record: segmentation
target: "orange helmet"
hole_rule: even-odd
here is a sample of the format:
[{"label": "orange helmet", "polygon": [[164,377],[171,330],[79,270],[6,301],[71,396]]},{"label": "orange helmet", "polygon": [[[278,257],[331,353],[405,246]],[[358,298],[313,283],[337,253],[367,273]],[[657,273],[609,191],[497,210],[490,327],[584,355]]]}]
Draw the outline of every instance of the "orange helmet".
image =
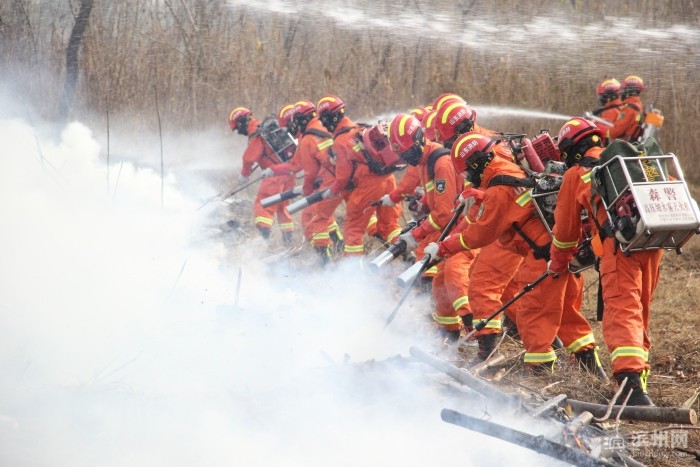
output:
[{"label": "orange helmet", "polygon": [[298,131],[303,132],[305,131],[309,121],[316,116],[316,106],[311,102],[307,100],[301,100],[294,104],[293,117],[294,125]]},{"label": "orange helmet", "polygon": [[579,117],[575,117],[566,122],[560,130],[557,139],[557,146],[562,156],[562,158],[568,167],[575,165],[589,148],[595,146],[602,146],[603,135],[603,131],[592,122],[586,119]]},{"label": "orange helmet", "polygon": [[249,121],[252,116],[252,112],[248,108],[242,107],[237,107],[231,111],[228,118],[230,127],[232,131],[238,130],[239,134],[247,134],[247,126]]},{"label": "orange helmet", "polygon": [[458,135],[472,131],[476,120],[476,112],[464,103],[457,101],[444,103],[437,111],[435,129],[437,140],[441,142],[448,148],[451,144]]},{"label": "orange helmet", "polygon": [[638,95],[644,90],[645,86],[643,80],[638,76],[630,75],[623,80],[621,84],[622,97],[624,98],[631,95]]},{"label": "orange helmet", "polygon": [[494,145],[502,141],[497,138],[491,138],[476,132],[471,131],[457,137],[456,141],[451,149],[451,158],[453,165],[458,173],[467,172],[466,178],[477,188],[481,183],[484,168],[492,161],[495,156],[493,149]]},{"label": "orange helmet", "polygon": [[420,122],[414,116],[405,114],[398,114],[392,121],[388,129],[388,138],[391,145],[391,149],[407,162],[412,165],[417,165],[421,158],[426,140]]},{"label": "orange helmet", "polygon": [[601,82],[596,88],[596,93],[598,97],[601,104],[604,104],[619,97],[621,86],[620,82],[613,78],[611,79],[607,79]]},{"label": "orange helmet", "polygon": [[466,100],[460,96],[456,94],[452,93],[444,93],[437,97],[432,105],[433,109],[438,110],[440,107],[448,102],[453,103],[451,102],[457,101],[466,104]]},{"label": "orange helmet", "polygon": [[346,106],[342,100],[336,96],[328,94],[320,99],[317,105],[318,116],[322,123],[329,131],[333,132],[344,115]]},{"label": "orange helmet", "polygon": [[431,141],[436,141],[435,126],[435,118],[437,114],[437,110],[430,110],[426,114],[421,121],[421,126],[427,139]]},{"label": "orange helmet", "polygon": [[377,124],[364,130],[362,134],[362,141],[365,148],[374,159],[381,160],[385,167],[390,167],[395,166],[402,161],[391,147],[387,136],[388,128],[387,122],[380,120]]}]

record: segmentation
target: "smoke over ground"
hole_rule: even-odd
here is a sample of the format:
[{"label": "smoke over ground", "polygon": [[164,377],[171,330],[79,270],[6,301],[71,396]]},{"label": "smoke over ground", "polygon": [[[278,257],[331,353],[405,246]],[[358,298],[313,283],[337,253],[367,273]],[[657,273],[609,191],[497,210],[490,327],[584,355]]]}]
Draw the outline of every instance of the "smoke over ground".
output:
[{"label": "smoke over ground", "polygon": [[[0,174],[0,243],[3,247],[0,282],[0,465],[65,466],[176,466],[205,465],[284,466],[361,465],[499,465],[517,459],[517,465],[547,465],[547,458],[442,422],[438,413],[444,407],[493,418],[525,430],[552,429],[525,421],[500,419],[495,407],[471,393],[447,384],[448,379],[406,358],[411,344],[428,349],[436,343],[406,326],[400,315],[386,332],[382,326],[395,301],[384,284],[364,274],[356,263],[346,261],[330,272],[305,272],[281,265],[271,268],[259,260],[265,248],[260,239],[233,246],[203,234],[209,210],[197,210],[206,181],[168,172],[163,179],[153,167],[154,153],[146,148],[109,168],[103,163],[105,150],[85,123],[74,122],[57,129],[3,116],[0,120],[2,167]],[[210,135],[188,135],[202,154],[223,158]],[[167,156],[186,161],[192,155],[186,144],[180,153],[171,150]],[[239,267],[242,272],[240,297],[235,290]],[[420,312],[407,306],[401,313]]]}]

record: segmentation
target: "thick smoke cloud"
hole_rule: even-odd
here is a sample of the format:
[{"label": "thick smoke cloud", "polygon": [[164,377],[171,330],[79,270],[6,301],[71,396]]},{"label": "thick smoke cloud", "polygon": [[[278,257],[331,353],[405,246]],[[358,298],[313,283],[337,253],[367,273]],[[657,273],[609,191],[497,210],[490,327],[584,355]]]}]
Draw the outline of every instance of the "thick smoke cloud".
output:
[{"label": "thick smoke cloud", "polygon": [[[300,271],[281,265],[272,268],[260,260],[265,247],[258,239],[234,246],[205,234],[209,210],[198,210],[207,183],[186,170],[192,155],[188,147],[167,154],[183,163],[161,178],[153,151],[133,149],[128,160],[115,157],[107,168],[104,147],[91,128],[77,121],[57,129],[4,115],[0,121],[3,166],[0,172],[0,243],[4,250],[0,267],[0,464],[48,466],[333,465],[478,465],[507,463],[517,454],[518,465],[550,462],[543,457],[439,421],[442,407],[499,417],[493,405],[469,392],[449,384],[448,379],[407,358],[410,345],[433,347],[436,343],[418,330],[408,329],[401,317],[386,331],[383,322],[396,301],[383,283],[364,273],[356,262],[347,262],[326,273]],[[221,141],[211,142],[211,135],[187,135],[206,157],[223,159]],[[501,422],[533,430],[532,422],[500,418]],[[401,313],[427,313],[424,301]],[[242,288],[237,298],[235,287],[240,270]]]}]

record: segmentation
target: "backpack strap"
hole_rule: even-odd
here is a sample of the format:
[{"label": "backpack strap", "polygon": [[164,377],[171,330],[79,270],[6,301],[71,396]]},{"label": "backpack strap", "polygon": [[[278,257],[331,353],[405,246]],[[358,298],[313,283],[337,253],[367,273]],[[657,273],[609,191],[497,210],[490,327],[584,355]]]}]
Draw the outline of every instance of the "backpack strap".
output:
[{"label": "backpack strap", "polygon": [[435,164],[439,158],[449,154],[450,150],[446,148],[438,148],[429,154],[427,161],[427,168],[430,181],[435,178]]},{"label": "backpack strap", "polygon": [[520,187],[531,188],[535,185],[534,181],[531,177],[523,178],[513,176],[509,175],[497,175],[492,178],[487,187],[502,185],[516,187]]},{"label": "backpack strap", "polygon": [[333,136],[331,133],[327,132],[314,128],[309,128],[303,132],[303,136],[309,134],[323,138],[332,138]]}]

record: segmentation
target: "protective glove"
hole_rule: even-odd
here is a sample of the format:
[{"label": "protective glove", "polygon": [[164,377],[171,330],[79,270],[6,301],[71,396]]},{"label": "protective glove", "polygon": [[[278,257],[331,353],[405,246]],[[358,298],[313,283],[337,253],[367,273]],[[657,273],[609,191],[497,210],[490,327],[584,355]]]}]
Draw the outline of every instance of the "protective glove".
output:
[{"label": "protective glove", "polygon": [[301,186],[295,186],[292,191],[293,193],[297,195],[301,195],[303,190],[303,186],[299,185]]},{"label": "protective glove", "polygon": [[326,188],[322,193],[322,199],[328,199],[334,197],[334,196],[332,193],[330,188]]},{"label": "protective glove", "polygon": [[415,249],[418,245],[418,242],[410,231],[400,235],[399,238],[405,241],[406,243],[406,249],[405,253],[408,253]]},{"label": "protective glove", "polygon": [[424,249],[424,251],[425,255],[429,255],[432,261],[433,260],[438,260],[442,259],[439,255],[439,245],[435,242],[430,242]]},{"label": "protective glove", "polygon": [[565,273],[568,269],[568,264],[555,259],[548,261],[547,266],[547,274],[554,279],[558,278],[560,275]]},{"label": "protective glove", "polygon": [[478,202],[482,201],[484,196],[484,192],[480,190],[471,187],[464,190],[459,196],[458,201],[458,205],[464,205],[464,213],[467,213],[472,206]]},{"label": "protective glove", "polygon": [[389,194],[385,194],[380,198],[381,206],[394,207],[396,204],[391,198]]},{"label": "protective glove", "polygon": [[269,167],[263,170],[262,169],[261,176],[264,178],[270,177],[275,175],[275,174],[271,167],[270,169]]},{"label": "protective glove", "polygon": [[239,185],[241,185],[246,184],[249,180],[250,177],[248,176],[240,175],[239,178]]},{"label": "protective glove", "polygon": [[422,186],[418,186],[414,189],[414,193],[420,197],[423,197],[425,194],[425,190]]}]

